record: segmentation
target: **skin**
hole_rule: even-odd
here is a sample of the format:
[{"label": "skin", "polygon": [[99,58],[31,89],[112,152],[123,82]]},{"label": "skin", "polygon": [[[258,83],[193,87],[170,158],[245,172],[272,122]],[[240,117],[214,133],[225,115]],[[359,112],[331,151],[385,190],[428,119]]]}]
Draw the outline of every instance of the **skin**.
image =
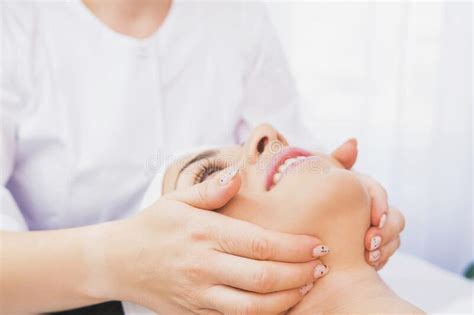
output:
[{"label": "skin", "polygon": [[[369,176],[352,171],[353,175],[357,176],[368,192],[370,201],[370,220],[371,224],[366,232],[364,240],[366,262],[378,270],[384,266],[388,259],[400,246],[400,239],[399,234],[403,231],[405,224],[404,218],[400,211],[393,208],[387,211],[387,195],[383,187]],[[251,187],[263,179],[255,177],[264,175],[261,166],[270,160],[268,155],[260,159],[258,167],[252,166],[254,157],[250,154],[246,154],[240,146],[219,149],[219,156],[215,158],[208,158],[209,161],[216,160],[219,167],[224,168],[247,163],[247,167],[254,168],[253,172],[241,171],[240,174],[245,174],[246,178],[244,184],[249,186],[250,196],[245,197],[250,200],[264,200],[268,198],[266,194],[261,192],[261,187]],[[163,186],[163,193],[167,194],[177,189],[185,189],[193,184],[194,178],[200,167],[205,164],[206,160],[193,164],[186,168],[178,178],[178,173],[187,163],[193,159],[194,155],[182,159],[169,166]],[[355,139],[349,139],[329,156],[332,163],[347,170],[353,166],[357,157],[357,143]],[[254,134],[265,133],[274,134],[283,147],[289,145],[284,137],[268,124],[263,124],[254,129]],[[376,236],[380,237],[381,241],[378,247],[371,249],[371,240]],[[384,213],[388,217],[383,228],[379,228],[380,218]],[[255,147],[258,143],[250,137],[245,146]],[[374,252],[378,252],[378,260],[371,260]],[[326,157],[326,156],[315,152],[317,156]],[[246,193],[240,189],[239,194]],[[255,214],[251,213],[254,220]]]},{"label": "skin", "polygon": [[146,38],[154,34],[164,22],[172,5],[172,0],[116,0],[112,1],[94,0],[82,0],[92,13],[98,17],[103,23],[116,32],[132,37],[140,39]]},{"label": "skin", "polygon": [[[210,278],[218,277],[237,288],[241,286],[232,279],[251,278],[255,270],[265,263],[256,260],[262,257],[260,243],[265,243],[274,254],[264,257],[278,263],[276,269],[280,272],[289,274],[289,282],[280,284],[280,292],[255,297],[251,292],[239,294],[237,300],[229,301],[221,291],[214,291],[214,299],[221,304],[219,308],[223,313],[233,306],[231,302],[265,301],[283,310],[292,306],[301,298],[297,288],[313,277],[308,271],[314,263],[313,248],[321,244],[320,240],[307,236],[288,235],[265,230],[257,226],[208,211],[222,206],[236,193],[239,182],[235,180],[226,186],[216,186],[201,193],[188,192],[176,193],[174,197],[160,200],[139,216],[124,220],[73,229],[19,233],[0,231],[0,310],[6,314],[40,313],[79,307],[110,300],[125,300],[144,305],[161,313],[198,313],[207,311],[192,301],[186,293],[208,283]],[[161,0],[126,0],[102,1],[84,0],[84,4],[106,25],[117,32],[136,38],[145,38],[156,32],[163,23],[171,5],[171,1]],[[208,257],[211,253],[224,262],[238,256],[248,264],[246,268],[227,270],[204,270],[202,274],[195,275],[197,257]],[[197,237],[212,229],[215,234],[204,243]],[[291,277],[310,278],[300,283],[291,282]]]},{"label": "skin", "polygon": [[[288,312],[293,314],[344,313],[423,313],[419,309],[396,296],[381,280],[374,269],[365,262],[365,234],[370,225],[371,198],[363,181],[358,175],[344,168],[341,162],[330,156],[314,153],[318,158],[304,163],[285,174],[275,186],[267,192],[265,185],[267,168],[272,158],[278,151],[272,148],[281,148],[288,145],[283,137],[269,125],[257,127],[244,146],[220,149],[213,155],[189,165],[182,171],[183,167],[196,158],[196,154],[176,162],[168,168],[163,185],[163,193],[170,193],[175,190],[193,186],[197,178],[203,180],[199,175],[203,167],[210,169],[239,167],[241,184],[239,193],[218,211],[222,214],[257,224],[262,227],[282,232],[304,234],[322,238],[332,251],[320,260],[319,265],[331,268],[331,273],[315,283],[308,295],[297,305]],[[228,169],[221,172],[210,173],[206,180],[211,181],[218,177],[226,176]],[[351,142],[345,142],[336,152],[350,151]],[[217,268],[221,262],[209,258],[206,262]],[[197,294],[194,298],[208,301],[208,297]],[[261,313],[259,306],[255,305],[254,313]],[[265,148],[257,146],[266,141]]]},{"label": "skin", "polygon": [[[164,22],[168,13],[172,6],[172,0],[119,0],[113,1],[91,0],[83,0],[83,2],[102,22],[115,31],[122,34],[136,38],[145,38],[150,36],[156,32]],[[366,235],[366,256],[368,261],[370,256],[379,258],[369,262],[377,269],[382,268],[390,256],[398,248],[400,243],[399,234],[403,229],[404,223],[404,218],[400,211],[393,209],[389,209],[387,201],[387,194],[381,185],[370,177],[364,174],[358,174],[360,178],[364,183],[369,192],[371,200],[371,220],[372,226],[368,231]],[[357,153],[357,143],[352,139],[346,147],[333,153],[333,157],[341,163],[346,169],[350,169],[355,162]],[[370,249],[371,239],[377,236],[382,238],[381,248]],[[380,223],[380,218],[385,214],[390,217],[384,229],[378,228]]]},{"label": "skin", "polygon": [[[314,280],[313,271],[318,262],[312,250],[323,243],[319,239],[306,235],[295,235],[267,230],[259,226],[211,211],[223,207],[239,190],[241,182],[238,176],[224,186],[209,180],[204,184],[178,190],[158,201],[146,211],[130,219],[71,229],[17,233],[0,231],[0,309],[7,314],[40,313],[79,307],[110,300],[124,300],[143,305],[160,313],[235,313],[235,305],[242,305],[245,310],[251,311],[254,304],[264,311],[285,311],[301,300],[300,287]],[[162,25],[171,5],[171,0],[126,0],[108,1],[84,0],[85,5],[103,22],[113,30],[132,37],[143,38],[150,36]],[[397,223],[402,215],[390,216],[384,229],[367,233],[369,240],[373,233],[383,234],[380,261],[381,266],[395,250],[401,229]],[[377,226],[383,213],[388,213],[387,198],[381,186],[367,176],[366,182],[372,202],[372,225]],[[212,286],[205,294],[217,304],[211,309],[194,301],[191,293]],[[347,152],[339,152],[335,157],[348,169],[355,162],[354,147]],[[199,262],[210,255],[223,263],[219,268],[212,268]],[[262,270],[267,270],[270,262],[273,273],[266,281],[255,281]],[[235,263],[236,256],[240,258],[239,268],[224,268]],[[238,291],[230,291],[222,286],[231,287]]]}]

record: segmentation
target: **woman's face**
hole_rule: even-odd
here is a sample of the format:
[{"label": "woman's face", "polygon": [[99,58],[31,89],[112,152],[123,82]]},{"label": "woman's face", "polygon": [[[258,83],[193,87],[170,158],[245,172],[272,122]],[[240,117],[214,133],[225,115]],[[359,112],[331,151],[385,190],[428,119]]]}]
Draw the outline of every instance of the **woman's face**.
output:
[{"label": "woman's face", "polygon": [[311,153],[302,149],[290,147],[284,137],[269,125],[265,124],[256,127],[244,145],[200,152],[177,161],[168,168],[164,181],[163,193],[167,193],[176,189],[191,186],[209,179],[217,175],[219,171],[229,167],[238,167],[241,175],[241,187],[238,194],[225,206],[219,211],[227,215],[255,223],[263,227],[286,232],[313,234],[314,226],[305,228],[302,224],[324,212],[344,206],[353,205],[359,199],[362,203],[367,196],[364,188],[352,172],[346,170],[334,159],[321,153]]}]

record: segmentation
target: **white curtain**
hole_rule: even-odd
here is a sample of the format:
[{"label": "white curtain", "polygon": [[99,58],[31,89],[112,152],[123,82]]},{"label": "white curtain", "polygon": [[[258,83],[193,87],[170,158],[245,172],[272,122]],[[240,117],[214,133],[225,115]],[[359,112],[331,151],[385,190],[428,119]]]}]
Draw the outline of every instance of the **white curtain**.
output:
[{"label": "white curtain", "polygon": [[357,169],[373,175],[387,188],[391,202],[403,211],[407,220],[406,230],[403,234],[401,250],[424,258],[438,265],[459,273],[473,260],[473,227],[474,223],[472,203],[473,190],[472,125],[472,6],[470,2],[388,2],[380,1],[360,2],[298,1],[284,2],[268,1],[267,5],[288,56],[302,96],[302,110],[305,122],[326,148],[334,147],[348,137],[355,136],[359,139],[360,156]]}]

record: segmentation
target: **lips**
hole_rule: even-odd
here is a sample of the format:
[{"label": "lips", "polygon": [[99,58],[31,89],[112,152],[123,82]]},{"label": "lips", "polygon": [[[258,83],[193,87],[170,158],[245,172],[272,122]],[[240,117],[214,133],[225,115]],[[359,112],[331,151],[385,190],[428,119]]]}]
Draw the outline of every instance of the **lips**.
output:
[{"label": "lips", "polygon": [[305,161],[308,157],[313,155],[309,152],[299,148],[292,147],[288,147],[275,154],[272,158],[267,170],[266,191],[270,190],[273,186],[277,184],[286,173],[297,165]]}]

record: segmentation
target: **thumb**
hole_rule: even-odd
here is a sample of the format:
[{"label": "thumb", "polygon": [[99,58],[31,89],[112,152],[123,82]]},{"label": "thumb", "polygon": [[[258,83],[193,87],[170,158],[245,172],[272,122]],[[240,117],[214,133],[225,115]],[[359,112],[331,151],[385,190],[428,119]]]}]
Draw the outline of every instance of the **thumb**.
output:
[{"label": "thumb", "polygon": [[211,178],[199,184],[179,190],[173,192],[164,196],[165,198],[182,202],[187,204],[193,207],[208,210],[215,210],[224,206],[232,197],[236,195],[240,188],[241,182],[239,171],[239,169],[235,167],[230,167],[221,171]]},{"label": "thumb", "polygon": [[343,167],[350,170],[355,163],[357,158],[358,151],[357,146],[357,140],[353,138],[348,140],[340,146],[331,154],[333,158],[335,158],[338,162],[342,164]]}]

